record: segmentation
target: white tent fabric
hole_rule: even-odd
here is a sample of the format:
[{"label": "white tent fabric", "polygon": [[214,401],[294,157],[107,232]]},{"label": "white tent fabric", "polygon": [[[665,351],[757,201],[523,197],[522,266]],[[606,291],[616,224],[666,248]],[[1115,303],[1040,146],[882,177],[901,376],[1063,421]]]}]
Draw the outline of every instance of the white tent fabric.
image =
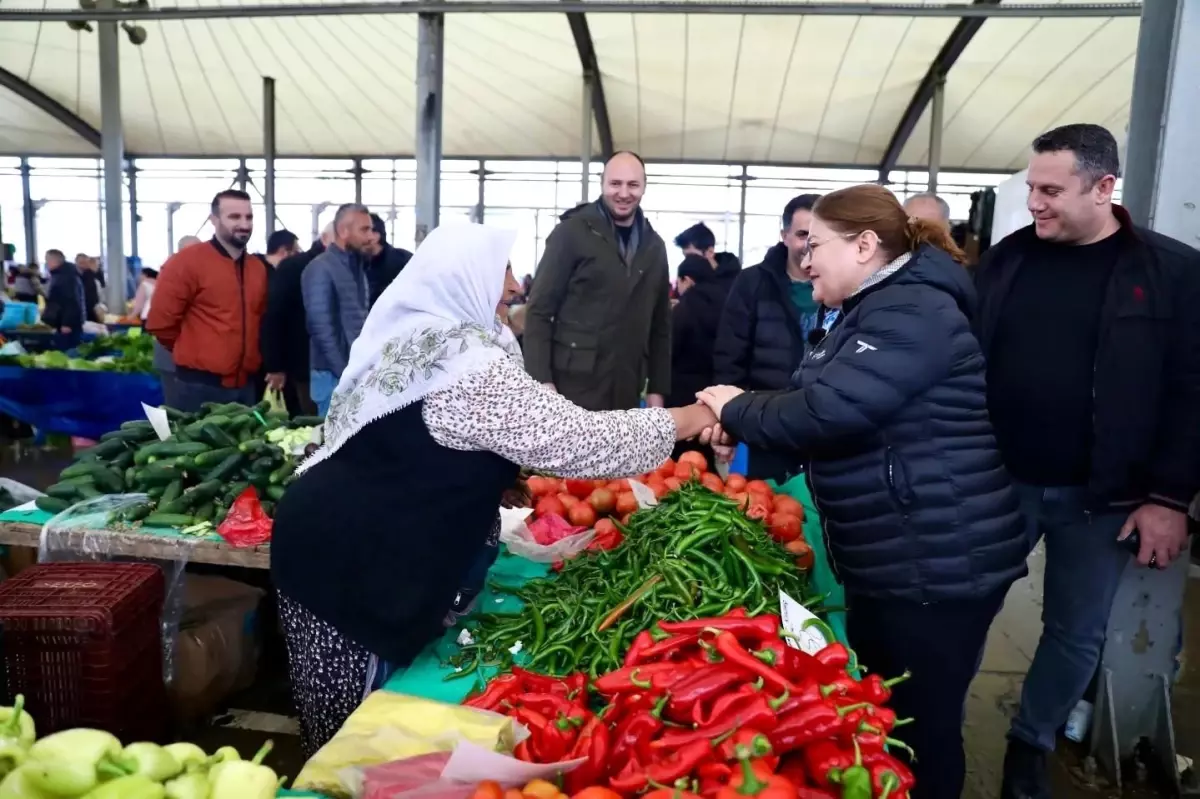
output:
[{"label": "white tent fabric", "polygon": [[[949,18],[590,14],[589,18],[616,144],[657,160],[877,166],[921,78],[956,22]],[[403,156],[414,151],[416,20],[412,15],[376,15],[143,22],[149,38],[138,48],[122,36],[120,65],[126,149],[131,155],[256,156],[262,153],[262,75],[277,81],[277,152],[289,156]],[[1138,18],[988,19],[946,78],[943,169],[1020,169],[1032,136],[1057,124],[1081,121],[1105,124],[1123,141],[1128,117]],[[445,20],[444,157],[579,157],[582,97],[580,62],[565,14],[448,14]],[[62,23],[5,22],[0,28],[0,66],[45,93],[98,129],[100,125],[97,37]],[[80,137],[8,89],[0,89],[0,153],[50,155],[94,152]],[[928,156],[929,111],[925,112],[899,160],[900,166],[923,166]],[[4,0],[4,8],[75,6],[70,0]],[[221,0],[179,0],[183,5],[216,4]]]}]

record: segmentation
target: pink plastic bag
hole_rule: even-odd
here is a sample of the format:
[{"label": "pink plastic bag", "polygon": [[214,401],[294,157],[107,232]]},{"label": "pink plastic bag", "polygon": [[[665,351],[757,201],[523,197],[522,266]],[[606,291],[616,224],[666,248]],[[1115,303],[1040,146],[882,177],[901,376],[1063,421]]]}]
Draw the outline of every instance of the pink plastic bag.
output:
[{"label": "pink plastic bag", "polygon": [[474,785],[441,780],[441,774],[452,753],[447,752],[437,752],[409,758],[365,769],[362,799],[398,799],[402,797],[409,799],[467,799],[474,790]]}]

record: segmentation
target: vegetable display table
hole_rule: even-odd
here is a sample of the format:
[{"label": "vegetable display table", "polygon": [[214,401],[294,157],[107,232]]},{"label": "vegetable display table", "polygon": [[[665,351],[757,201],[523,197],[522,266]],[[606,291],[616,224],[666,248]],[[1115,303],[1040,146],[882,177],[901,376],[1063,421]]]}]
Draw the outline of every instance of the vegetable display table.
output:
[{"label": "vegetable display table", "polygon": [[[235,548],[216,536],[200,537],[186,537],[174,530],[162,529],[146,529],[138,532],[126,531],[121,532],[104,530],[90,531],[81,530],[58,534],[70,536],[66,541],[59,539],[58,546],[85,552],[100,550],[110,555],[158,560],[178,560],[181,552],[186,552],[187,562],[242,568],[269,569],[270,547]],[[39,545],[43,525],[51,518],[50,514],[40,511],[19,511],[14,509],[0,515],[0,545],[31,547],[36,549]],[[103,535],[102,547],[98,540]]]},{"label": "vegetable display table", "polygon": [[155,375],[55,369],[30,369],[12,366],[0,367],[0,412],[41,430],[94,439],[120,426],[122,422],[145,417],[141,403],[153,406],[161,405],[163,398],[160,379]]}]

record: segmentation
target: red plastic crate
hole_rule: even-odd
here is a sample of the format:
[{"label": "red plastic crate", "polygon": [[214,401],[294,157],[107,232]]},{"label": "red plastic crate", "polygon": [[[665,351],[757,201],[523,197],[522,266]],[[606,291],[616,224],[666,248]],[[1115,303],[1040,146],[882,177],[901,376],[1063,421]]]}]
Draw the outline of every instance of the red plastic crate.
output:
[{"label": "red plastic crate", "polygon": [[107,730],[127,741],[161,738],[167,730],[166,697],[162,675],[161,618],[166,584],[159,566],[134,563],[55,563],[37,565],[0,584],[0,629],[8,699],[21,692],[42,733],[80,726]]}]

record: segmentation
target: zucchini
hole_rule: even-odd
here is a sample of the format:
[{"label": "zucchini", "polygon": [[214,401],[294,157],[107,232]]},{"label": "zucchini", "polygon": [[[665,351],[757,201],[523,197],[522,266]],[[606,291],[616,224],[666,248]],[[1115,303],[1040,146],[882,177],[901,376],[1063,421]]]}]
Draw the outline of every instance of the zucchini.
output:
[{"label": "zucchini", "polygon": [[214,447],[218,449],[232,447],[236,447],[239,442],[223,429],[215,425],[207,424],[202,427],[200,434],[201,439],[206,441]]},{"label": "zucchini", "polygon": [[187,455],[196,455],[211,449],[209,445],[198,442],[178,442],[169,440],[140,447],[135,455],[135,463],[140,465],[148,462],[150,458],[163,459]]},{"label": "zucchini", "polygon": [[259,458],[254,461],[248,470],[252,480],[259,477],[268,478],[273,471],[280,465],[275,457],[267,455]]},{"label": "zucchini", "polygon": [[108,474],[108,465],[95,461],[89,460],[74,463],[64,469],[60,474],[60,478],[67,478],[89,476],[95,479],[100,472]]},{"label": "zucchini", "polygon": [[191,414],[168,406],[160,406],[165,413],[170,421],[184,421],[191,418]]},{"label": "zucchini", "polygon": [[270,483],[275,484],[280,484],[285,480],[292,475],[296,467],[294,463],[289,460],[279,467],[274,471],[270,473],[269,478]]},{"label": "zucchini", "polygon": [[275,503],[271,501],[267,500],[261,502],[261,506],[264,513],[266,516],[273,518],[275,507]]},{"label": "zucchini", "polygon": [[147,431],[153,434],[154,430],[152,424],[147,420],[131,420],[125,422],[120,425],[120,429],[124,431]]},{"label": "zucchini", "polygon": [[281,499],[284,494],[286,489],[280,485],[272,485],[267,488],[267,495],[270,500],[277,501]]},{"label": "zucchini", "polygon": [[48,513],[59,514],[71,507],[72,503],[66,500],[55,497],[46,495],[35,498],[35,504],[38,509]]},{"label": "zucchini", "polygon": [[189,499],[183,496],[180,496],[168,502],[159,501],[156,512],[170,514],[181,514],[186,512],[190,504]]},{"label": "zucchini", "polygon": [[110,462],[111,467],[124,471],[134,464],[134,460],[135,452],[127,449]]},{"label": "zucchini", "polygon": [[45,493],[51,497],[66,500],[78,501],[81,496],[79,483],[64,482],[52,485],[47,488]]},{"label": "zucchini", "polygon": [[270,453],[273,448],[275,448],[273,444],[265,440],[259,439],[251,439],[240,444],[238,448],[241,452],[256,455],[266,454]]},{"label": "zucchini", "polygon": [[149,515],[155,508],[155,502],[147,502],[136,506],[125,513],[125,520],[129,522],[140,521]]},{"label": "zucchini", "polygon": [[236,451],[220,462],[220,464],[203,476],[206,481],[218,481],[222,483],[233,475],[242,462],[244,455]]},{"label": "zucchini", "polygon": [[78,488],[79,495],[84,499],[91,499],[102,496],[102,492],[98,490],[93,486],[86,484],[80,484]]},{"label": "zucchini", "polygon": [[158,511],[147,515],[143,521],[144,526],[182,528],[197,523],[197,520],[191,515]]},{"label": "zucchini", "polygon": [[199,507],[193,515],[197,519],[201,521],[211,521],[215,513],[215,504],[210,500]]},{"label": "zucchini", "polygon": [[225,484],[219,480],[206,480],[206,481],[186,490],[181,497],[188,499],[190,505],[210,500],[218,495]]},{"label": "zucchini", "polygon": [[104,493],[111,494],[118,494],[123,492],[125,488],[123,476],[121,473],[110,468],[102,471],[95,471],[94,476],[95,484],[98,489]]},{"label": "zucchini", "polygon": [[127,432],[118,428],[118,429],[104,433],[99,439],[100,442],[106,442],[114,439],[125,440],[123,438]]},{"label": "zucchini", "polygon": [[215,507],[214,516],[211,522],[216,526],[223,522],[227,515],[229,510],[228,503],[224,505],[219,505]]},{"label": "zucchini", "polygon": [[147,488],[144,493],[146,493],[149,498],[157,500],[164,494],[166,486],[161,485],[155,485]]},{"label": "zucchini", "polygon": [[313,415],[301,415],[291,418],[291,424],[295,427],[307,427],[324,425],[324,417]]},{"label": "zucchini", "polygon": [[182,493],[182,479],[175,479],[168,483],[163,491],[159,500],[162,504],[170,503],[179,497]]},{"label": "zucchini", "polygon": [[174,464],[151,464],[138,471],[135,477],[136,481],[147,486],[160,485],[165,486],[175,479],[183,477],[183,471]]},{"label": "zucchini", "polygon": [[117,456],[123,452],[125,448],[125,441],[118,439],[111,439],[113,440],[103,441],[88,449],[88,453],[94,457],[101,460],[109,460]]},{"label": "zucchini", "polygon": [[206,448],[206,451],[196,455],[194,461],[196,468],[203,469],[219,464],[231,455],[238,454],[238,450],[236,446],[217,449]]}]

